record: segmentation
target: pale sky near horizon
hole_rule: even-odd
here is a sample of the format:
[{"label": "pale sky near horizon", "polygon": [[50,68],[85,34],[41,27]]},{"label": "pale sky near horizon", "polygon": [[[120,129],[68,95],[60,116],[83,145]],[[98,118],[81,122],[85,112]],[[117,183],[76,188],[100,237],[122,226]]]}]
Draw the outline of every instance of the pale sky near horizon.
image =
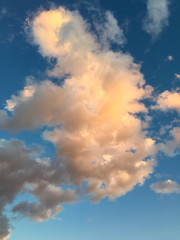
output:
[{"label": "pale sky near horizon", "polygon": [[127,240],[179,240],[180,234],[180,68],[180,52],[179,48],[180,36],[180,4],[178,0],[111,0],[95,0],[91,1],[57,0],[52,2],[47,0],[0,0],[0,134],[0,240],[50,240],[114,240],[118,239]]}]

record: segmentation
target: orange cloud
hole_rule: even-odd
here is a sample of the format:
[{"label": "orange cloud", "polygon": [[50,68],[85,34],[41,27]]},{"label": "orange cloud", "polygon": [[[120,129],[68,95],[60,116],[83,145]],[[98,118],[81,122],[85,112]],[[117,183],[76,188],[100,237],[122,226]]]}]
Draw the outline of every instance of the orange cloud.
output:
[{"label": "orange cloud", "polygon": [[[32,173],[33,178],[26,179],[26,173],[23,180],[18,186],[17,190],[11,198],[10,203],[26,182],[32,186],[30,192],[38,199],[38,203],[32,203],[22,202],[13,208],[13,212],[18,212],[22,215],[41,221],[58,213],[62,208],[58,205],[64,202],[70,202],[75,201],[77,195],[85,194],[93,201],[98,201],[107,196],[111,199],[124,195],[136,185],[142,185],[153,171],[155,163],[154,156],[156,152],[156,142],[149,137],[144,129],[145,121],[137,117],[138,113],[148,114],[148,109],[141,101],[150,97],[152,88],[146,84],[140,71],[140,66],[136,64],[130,55],[120,52],[114,52],[108,48],[109,44],[102,45],[90,31],[88,25],[77,11],[71,11],[61,8],[39,12],[30,23],[31,34],[34,42],[38,47],[39,51],[44,57],[53,58],[57,60],[54,68],[48,71],[49,76],[55,76],[61,80],[62,75],[65,79],[63,84],[54,84],[51,80],[46,80],[39,83],[34,82],[28,83],[22,91],[7,100],[6,109],[0,112],[0,128],[8,130],[15,130],[34,129],[41,126],[52,126],[53,130],[46,130],[43,134],[44,139],[52,142],[56,147],[57,151],[54,158],[49,162],[38,159],[34,163]],[[108,37],[109,32],[113,32],[115,37],[120,31],[112,15],[109,15],[105,31],[106,41],[115,40]],[[58,185],[65,184],[78,187],[77,191],[68,189],[63,191]],[[13,144],[13,156],[25,151],[22,146],[17,154]],[[33,160],[22,154],[28,165]],[[42,175],[37,174],[40,167]],[[8,111],[12,113],[12,117],[8,116]],[[23,172],[27,172],[26,166]],[[109,27],[115,28],[110,31]],[[81,188],[83,182],[85,187]]]}]

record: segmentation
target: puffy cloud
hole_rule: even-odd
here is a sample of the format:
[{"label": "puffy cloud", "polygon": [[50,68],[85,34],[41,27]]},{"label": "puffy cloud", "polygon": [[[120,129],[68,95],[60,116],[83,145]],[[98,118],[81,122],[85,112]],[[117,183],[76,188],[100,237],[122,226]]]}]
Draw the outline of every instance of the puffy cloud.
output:
[{"label": "puffy cloud", "polygon": [[60,7],[60,8],[47,11],[43,11],[38,14],[33,20],[30,24],[30,32],[32,36],[34,43],[38,45],[40,53],[44,56],[53,57],[57,57],[71,55],[72,58],[78,54],[87,53],[91,50],[96,50],[96,44],[93,37],[88,32],[88,24],[85,22],[77,11],[69,11],[65,9]]},{"label": "puffy cloud", "polygon": [[176,193],[174,192],[179,193],[180,193],[180,186],[175,181],[169,180],[167,180],[163,182],[158,182],[150,185],[151,189],[157,193],[165,194]]},{"label": "puffy cloud", "polygon": [[2,139],[0,141],[0,180],[1,184],[0,193],[0,211],[2,211],[5,205],[12,202],[17,193],[19,193],[24,186],[26,182],[32,182],[42,177],[43,168],[37,162],[32,160],[30,156],[34,154],[34,149],[27,149],[21,141],[13,139],[9,141]]},{"label": "puffy cloud", "polygon": [[[59,129],[56,129],[52,132],[46,131],[43,137],[55,143],[58,149],[57,157],[63,156],[66,160],[67,170],[70,174],[72,182],[76,184],[87,181],[87,188],[84,192],[92,195],[91,199],[97,201],[106,196],[112,199],[119,196],[123,195],[132,189],[134,185],[139,184],[141,185],[153,170],[154,162],[150,156],[155,152],[154,143],[152,140],[139,135],[139,133],[134,133],[132,128],[128,134],[126,129],[124,132],[122,127],[119,132],[107,126],[102,128],[105,131],[101,132],[101,128],[97,130],[89,129],[89,131],[84,131],[72,133],[63,132]],[[149,157],[149,159],[145,161],[145,157]]]},{"label": "puffy cloud", "polygon": [[14,96],[9,100],[7,102],[6,108],[13,113],[13,118],[8,118],[6,112],[2,111],[0,113],[1,121],[1,128],[12,130],[28,129],[35,128],[36,126],[48,124],[51,125],[59,123],[60,113],[59,108],[63,106],[63,101],[65,97],[65,91],[61,87],[56,85],[49,81],[45,81],[40,84],[29,85],[24,88],[24,90],[20,91],[19,96]]},{"label": "puffy cloud", "polygon": [[[94,37],[88,30],[87,25],[80,16],[78,12],[70,12],[67,10],[60,8],[56,10],[44,11],[40,13],[33,20],[31,24],[34,41],[39,46],[39,50],[44,56],[57,58],[57,63],[52,71],[54,75],[69,73],[70,77],[66,78],[62,86],[53,83],[49,81],[44,81],[39,84],[28,85],[20,92],[18,96],[13,96],[7,103],[6,108],[12,112],[13,117],[7,117],[6,122],[3,121],[2,128],[15,130],[19,129],[34,128],[41,125],[56,126],[52,132],[45,131],[44,138],[53,142],[57,146],[56,162],[63,163],[64,172],[70,178],[70,183],[79,185],[83,182],[87,182],[87,193],[91,194],[94,200],[99,200],[103,197],[107,196],[114,198],[122,195],[129,191],[137,184],[142,184],[153,170],[154,160],[150,158],[155,152],[155,144],[152,139],[147,138],[142,126],[143,122],[134,115],[140,112],[147,113],[147,108],[140,101],[150,96],[152,90],[150,86],[146,86],[142,75],[139,70],[139,66],[133,62],[133,58],[130,55],[101,48]],[[113,21],[112,15],[107,15],[110,22]],[[62,172],[62,167],[59,167],[59,171]],[[106,156],[110,156],[108,162]]]},{"label": "puffy cloud", "polygon": [[[59,204],[76,201],[77,196],[86,195],[93,201],[98,201],[102,198],[107,197],[111,199],[124,195],[136,185],[142,185],[153,171],[155,163],[154,156],[157,150],[155,141],[149,137],[144,128],[146,121],[137,116],[140,112],[147,116],[143,119],[148,119],[148,110],[142,100],[151,97],[152,88],[146,84],[140,71],[140,66],[136,64],[130,55],[119,52],[113,52],[109,47],[111,43],[103,45],[97,42],[96,36],[90,32],[88,24],[82,18],[77,11],[69,11],[63,8],[51,10],[39,12],[31,21],[29,26],[33,41],[38,47],[40,53],[45,57],[57,59],[54,68],[48,71],[49,75],[64,79],[64,83],[55,84],[48,79],[39,83],[33,82],[27,83],[24,89],[6,101],[6,108],[0,112],[0,125],[1,129],[17,131],[24,129],[34,129],[40,126],[54,127],[51,131],[47,129],[43,134],[43,138],[53,143],[57,150],[54,157],[51,161],[34,155],[37,151],[25,147],[23,143],[17,140],[1,141],[0,157],[3,171],[0,175],[2,184],[0,202],[2,211],[7,204],[11,204],[15,196],[22,190],[36,197],[37,202],[28,202],[22,201],[13,207],[13,212],[32,219],[36,221],[41,221],[53,216],[63,209]],[[106,13],[105,37],[107,41],[116,41],[116,37],[122,34],[112,14]],[[72,186],[62,190],[62,186]]]},{"label": "puffy cloud", "polygon": [[29,193],[32,194],[38,198],[39,202],[30,202],[22,201],[13,208],[12,210],[14,213],[18,213],[24,217],[28,217],[34,220],[35,221],[45,221],[62,211],[62,207],[59,204],[71,202],[75,202],[76,200],[76,195],[74,191],[74,190],[69,189],[63,190],[58,186],[53,185],[51,184],[47,184],[47,182],[41,182],[33,185],[31,191],[30,189]]},{"label": "puffy cloud", "polygon": [[[5,236],[10,234],[9,228],[8,221],[5,216],[1,215],[7,205],[13,203],[14,198],[21,192],[25,192],[29,193],[34,196],[38,199],[38,203],[34,202],[30,203],[20,203],[14,207],[13,212],[19,212],[23,215],[31,217],[35,220],[39,221],[43,219],[45,220],[61,211],[63,209],[58,205],[65,202],[71,202],[75,201],[76,197],[74,191],[69,189],[63,190],[59,187],[59,181],[56,181],[56,177],[51,177],[55,171],[50,161],[48,165],[46,159],[36,160],[36,157],[39,151],[37,148],[26,148],[23,142],[15,139],[8,140],[0,139],[0,180],[1,184],[0,191],[0,220],[1,226],[5,226],[2,231],[0,227],[0,237],[4,235]],[[28,184],[30,187],[30,191],[27,187]],[[24,212],[22,211],[24,206]]]},{"label": "puffy cloud", "polygon": [[55,215],[61,211],[62,211],[62,207],[59,204],[70,202],[75,202],[76,200],[76,195],[74,191],[70,189],[64,190],[57,186],[43,182],[43,183],[38,184],[34,185],[32,189],[29,192],[37,197],[40,201],[41,202],[34,202],[30,203],[28,202],[22,201],[13,208],[13,213],[17,212],[21,214],[22,216],[31,218],[35,221],[43,221],[47,220]]},{"label": "puffy cloud", "polygon": [[176,111],[180,112],[180,93],[177,91],[164,91],[163,93],[158,96],[157,101],[157,105],[153,108],[158,109],[160,109],[164,111],[169,111],[167,110],[173,109],[178,110]]},{"label": "puffy cloud", "polygon": [[162,29],[168,25],[169,9],[168,10],[169,4],[169,0],[148,0],[147,3],[147,15],[144,21],[143,27],[145,31],[152,35],[153,38],[155,38],[161,33]]},{"label": "puffy cloud", "polygon": [[[180,114],[180,96],[179,89],[175,90],[177,91],[165,91],[158,96],[156,105],[152,109],[164,111],[165,112],[173,110],[177,111],[178,114]],[[169,134],[171,138],[163,142],[165,143],[160,143],[159,146],[159,150],[163,151],[166,154],[170,156],[173,156],[178,154],[179,153],[180,141],[180,128],[178,127],[173,127],[173,121],[169,126],[168,125],[166,130],[170,129],[169,130]],[[165,127],[163,127],[162,130],[164,131],[165,129]],[[180,123],[178,119],[176,123]]]}]

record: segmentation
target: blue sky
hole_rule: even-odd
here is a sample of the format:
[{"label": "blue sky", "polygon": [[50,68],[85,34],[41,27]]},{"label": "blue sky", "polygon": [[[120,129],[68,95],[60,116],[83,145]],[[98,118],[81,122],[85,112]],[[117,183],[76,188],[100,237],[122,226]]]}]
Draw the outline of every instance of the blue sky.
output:
[{"label": "blue sky", "polygon": [[180,92],[179,88],[180,76],[179,62],[180,58],[179,43],[180,37],[179,20],[180,3],[176,0],[166,0],[74,1],[59,1],[29,0],[25,2],[21,0],[1,0],[0,5],[0,81],[1,85],[0,118],[0,240],[13,239],[37,240],[41,239],[66,240],[112,239],[135,240],[147,239],[162,240],[178,240],[180,235],[180,154]]}]

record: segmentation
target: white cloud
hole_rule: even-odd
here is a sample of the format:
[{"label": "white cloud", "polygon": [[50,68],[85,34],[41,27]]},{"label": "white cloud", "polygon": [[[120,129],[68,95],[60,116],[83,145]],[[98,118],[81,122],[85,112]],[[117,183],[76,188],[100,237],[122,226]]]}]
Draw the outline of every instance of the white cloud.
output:
[{"label": "white cloud", "polygon": [[167,59],[168,61],[172,61],[173,60],[173,56],[169,55],[171,56],[168,56]]},{"label": "white cloud", "polygon": [[169,9],[169,0],[147,0],[147,15],[144,21],[143,27],[145,31],[152,35],[152,36],[154,39],[158,37],[158,36],[162,31],[162,29],[168,25]]},{"label": "white cloud", "polygon": [[150,185],[151,189],[157,193],[165,194],[176,193],[180,193],[180,186],[175,181],[169,180],[167,180],[163,182],[158,182]]},{"label": "white cloud", "polygon": [[109,47],[111,43],[115,43],[119,45],[124,45],[124,44],[126,41],[123,31],[118,25],[118,23],[111,12],[107,11],[105,14],[105,17],[104,22],[102,22],[94,21],[94,25],[98,33],[99,40],[101,44],[104,48],[109,48]]},{"label": "white cloud", "polygon": [[[160,143],[158,145],[159,150],[170,156],[174,156],[178,154],[179,153],[180,141],[180,128],[178,127],[173,127],[173,122],[169,125],[165,127],[163,125],[160,130],[160,134],[170,133],[169,134],[169,136],[172,138],[170,139],[167,138],[162,140],[164,141]],[[152,107],[155,110],[160,110],[164,112],[172,111],[177,111],[178,115],[180,114],[180,96],[179,89],[175,90],[177,91],[165,91],[158,96],[156,101],[156,105]],[[179,121],[178,119],[177,124]]]},{"label": "white cloud", "polygon": [[157,103],[155,107],[153,108],[156,109],[160,109],[164,111],[169,111],[167,110],[173,109],[178,110],[176,111],[180,112],[180,94],[178,90],[176,91],[165,91],[159,95],[157,99]]},{"label": "white cloud", "polygon": [[175,77],[178,79],[180,79],[180,74],[175,73]]}]

